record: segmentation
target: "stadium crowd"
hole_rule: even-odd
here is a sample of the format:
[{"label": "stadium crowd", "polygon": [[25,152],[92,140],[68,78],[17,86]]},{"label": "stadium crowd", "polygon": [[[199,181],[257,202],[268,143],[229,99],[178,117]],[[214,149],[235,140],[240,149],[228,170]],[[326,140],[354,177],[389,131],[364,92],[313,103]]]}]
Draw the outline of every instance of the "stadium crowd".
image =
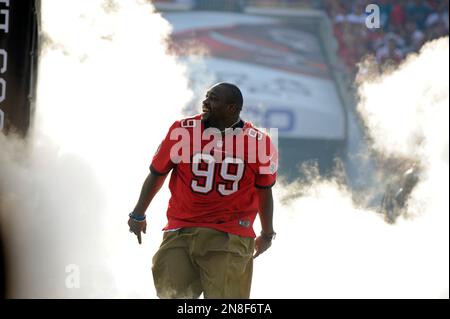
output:
[{"label": "stadium crowd", "polygon": [[[250,6],[255,7],[305,9],[316,9],[325,11],[331,19],[333,26],[333,31],[338,43],[338,54],[352,76],[357,73],[358,62],[368,55],[374,55],[379,65],[383,65],[387,62],[397,64],[403,60],[409,53],[418,52],[422,46],[426,42],[449,34],[449,0],[159,0],[159,2],[188,2],[194,4],[193,9],[204,9],[241,11]],[[374,4],[378,6],[380,13],[380,27],[371,29],[366,26],[366,18],[371,12],[367,13],[366,9],[369,4]]]},{"label": "stadium crowd", "polygon": [[322,2],[323,8],[329,15],[333,23],[333,31],[339,45],[339,55],[351,73],[355,74],[358,61],[368,54],[374,55],[380,66],[386,63],[399,63],[410,53],[419,51],[422,45],[426,42],[449,34],[449,0],[380,0],[376,2],[380,9],[380,28],[368,29],[365,23],[367,15],[365,11],[367,5],[375,1],[365,0],[333,0]]}]

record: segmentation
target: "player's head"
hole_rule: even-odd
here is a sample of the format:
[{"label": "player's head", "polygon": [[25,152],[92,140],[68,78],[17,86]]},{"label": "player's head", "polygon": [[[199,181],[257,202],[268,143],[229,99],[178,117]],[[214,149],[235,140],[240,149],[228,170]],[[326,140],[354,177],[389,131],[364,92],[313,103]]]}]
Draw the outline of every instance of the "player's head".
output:
[{"label": "player's head", "polygon": [[241,111],[243,104],[243,97],[239,88],[233,84],[221,82],[213,86],[207,91],[205,100],[203,102],[203,119],[209,119],[214,121],[232,119],[238,117]]}]

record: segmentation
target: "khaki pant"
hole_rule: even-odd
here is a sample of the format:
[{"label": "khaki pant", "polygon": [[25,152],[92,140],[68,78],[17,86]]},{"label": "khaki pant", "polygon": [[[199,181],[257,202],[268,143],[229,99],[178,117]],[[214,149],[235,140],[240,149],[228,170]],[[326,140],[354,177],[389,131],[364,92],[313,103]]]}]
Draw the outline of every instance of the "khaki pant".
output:
[{"label": "khaki pant", "polygon": [[196,227],[183,229],[164,233],[163,241],[159,249],[153,258],[153,274],[156,291],[159,298],[198,298],[203,291],[204,298],[249,298],[252,278],[253,264],[254,239],[221,232],[213,229]]}]

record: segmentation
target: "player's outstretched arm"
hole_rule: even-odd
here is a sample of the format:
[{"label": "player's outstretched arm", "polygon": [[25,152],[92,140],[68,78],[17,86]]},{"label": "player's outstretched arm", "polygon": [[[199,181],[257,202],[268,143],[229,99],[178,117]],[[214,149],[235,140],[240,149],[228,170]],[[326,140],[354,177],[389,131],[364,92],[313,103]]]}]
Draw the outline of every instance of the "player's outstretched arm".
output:
[{"label": "player's outstretched arm", "polygon": [[254,258],[258,257],[261,254],[267,250],[271,246],[272,240],[275,234],[273,227],[273,199],[272,192],[271,188],[265,188],[263,189],[257,189],[259,200],[259,215],[261,223],[262,229],[261,235],[256,238],[255,247],[255,251]]},{"label": "player's outstretched arm", "polygon": [[143,184],[142,188],[138,202],[136,206],[131,214],[134,218],[130,217],[128,221],[130,232],[133,232],[137,237],[139,244],[142,244],[141,232],[146,233],[146,226],[145,213],[149,205],[154,197],[161,188],[164,183],[165,179],[167,175],[158,175],[150,172]]}]

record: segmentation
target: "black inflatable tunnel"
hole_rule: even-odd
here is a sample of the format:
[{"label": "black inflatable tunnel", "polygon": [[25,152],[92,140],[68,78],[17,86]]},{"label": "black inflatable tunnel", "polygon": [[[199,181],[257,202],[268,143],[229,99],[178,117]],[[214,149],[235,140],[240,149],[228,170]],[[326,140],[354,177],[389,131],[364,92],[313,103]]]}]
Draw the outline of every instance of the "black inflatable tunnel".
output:
[{"label": "black inflatable tunnel", "polygon": [[[39,19],[40,15],[40,0],[0,0],[0,132],[6,135],[14,133],[26,138],[34,108],[37,76]],[[7,291],[8,265],[7,260],[8,252],[7,239],[2,234],[2,225],[6,227],[0,218],[0,299],[8,296]],[[0,217],[5,214],[9,212],[0,212]]]}]

